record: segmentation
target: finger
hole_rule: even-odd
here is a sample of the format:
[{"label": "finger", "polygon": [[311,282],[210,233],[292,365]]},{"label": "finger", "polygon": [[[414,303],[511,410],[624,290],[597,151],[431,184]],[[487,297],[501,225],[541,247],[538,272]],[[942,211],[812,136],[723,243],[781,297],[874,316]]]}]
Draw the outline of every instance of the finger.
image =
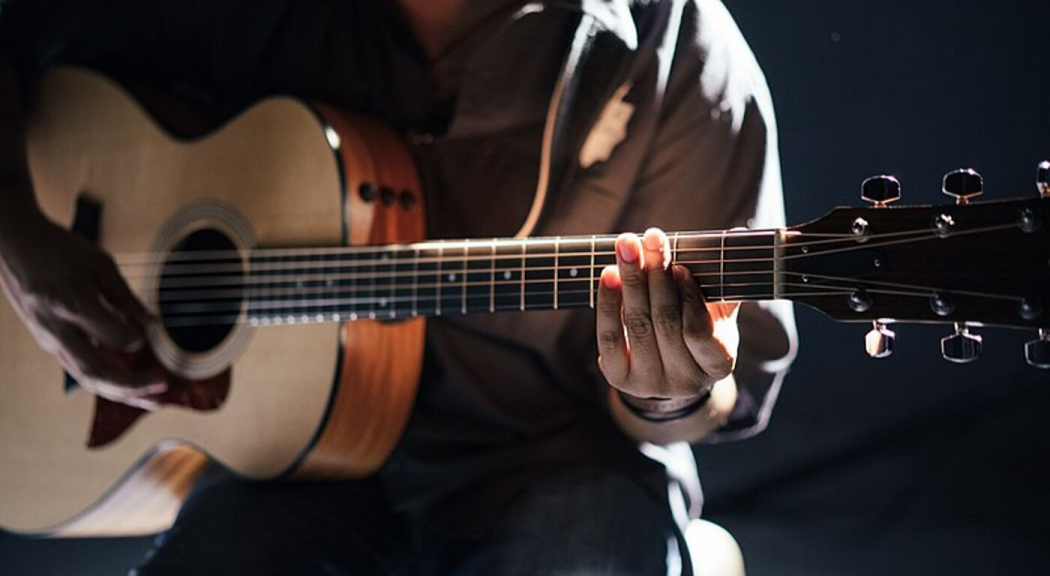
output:
[{"label": "finger", "polygon": [[623,320],[627,335],[630,360],[628,379],[647,384],[662,381],[662,366],[651,319],[647,279],[644,267],[644,256],[640,240],[633,234],[623,234],[616,241],[617,260],[622,289],[623,307]]},{"label": "finger", "polygon": [[81,294],[72,310],[67,310],[63,315],[82,330],[90,337],[109,347],[122,350],[143,344],[144,334],[138,326],[129,322],[128,318],[118,312],[111,306],[104,302],[100,296],[93,293]]},{"label": "finger", "polygon": [[740,307],[741,302],[719,302],[715,303],[708,303],[708,310],[712,315],[716,323],[720,320],[725,319],[735,319]]},{"label": "finger", "polygon": [[100,350],[91,344],[87,335],[71,326],[59,330],[55,335],[61,346],[59,357],[66,369],[80,381],[82,379],[97,388],[106,390],[122,399],[142,398],[163,392],[166,388],[155,368],[149,367],[137,370],[130,369],[107,359]]},{"label": "finger", "polygon": [[620,279],[617,267],[609,266],[602,270],[599,286],[596,318],[599,353],[599,366],[610,385],[619,388],[626,381],[629,370],[629,357],[622,319],[622,300]]},{"label": "finger", "polygon": [[109,257],[104,256],[94,275],[96,280],[103,295],[117,310],[126,315],[145,333],[146,329],[156,321],[154,317],[134,294],[120,274],[116,266]]},{"label": "finger", "polygon": [[670,246],[666,235],[660,229],[652,228],[646,232],[643,241],[648,280],[650,310],[667,388],[660,395],[673,398],[691,396],[702,391],[704,375],[684,342],[682,305],[678,287],[670,267]]},{"label": "finger", "polygon": [[731,374],[735,358],[714,335],[714,319],[709,311],[708,306],[698,285],[687,268],[680,266],[675,266],[675,278],[680,288],[683,310],[683,332],[685,343],[700,369],[713,380],[719,380]]}]

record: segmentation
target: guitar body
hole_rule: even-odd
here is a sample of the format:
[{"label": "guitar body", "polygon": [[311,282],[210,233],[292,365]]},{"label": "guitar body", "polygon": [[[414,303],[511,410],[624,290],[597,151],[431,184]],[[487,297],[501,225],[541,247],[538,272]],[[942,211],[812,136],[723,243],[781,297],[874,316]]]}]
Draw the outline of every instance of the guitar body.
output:
[{"label": "guitar body", "polygon": [[[152,336],[153,349],[191,401],[170,403],[157,413],[131,414],[74,386],[67,386],[57,361],[41,350],[5,298],[0,301],[0,527],[14,532],[68,536],[145,534],[170,526],[185,493],[211,456],[247,479],[360,477],[376,471],[396,444],[410,414],[422,361],[424,320],[299,324],[258,331],[241,321],[199,342],[178,341],[161,330]],[[98,243],[110,254],[165,254],[201,230],[218,235],[235,248],[360,245],[417,241],[424,237],[423,209],[415,167],[396,135],[371,122],[285,97],[263,101],[204,138],[184,142],[171,137],[116,83],[90,72],[68,68],[43,77],[30,119],[28,141],[32,177],[41,209],[56,222],[71,227],[86,204],[93,208]],[[365,201],[358,191],[363,184],[413,194],[416,203]],[[158,283],[141,274],[127,275],[130,286],[152,309],[157,310]]]}]

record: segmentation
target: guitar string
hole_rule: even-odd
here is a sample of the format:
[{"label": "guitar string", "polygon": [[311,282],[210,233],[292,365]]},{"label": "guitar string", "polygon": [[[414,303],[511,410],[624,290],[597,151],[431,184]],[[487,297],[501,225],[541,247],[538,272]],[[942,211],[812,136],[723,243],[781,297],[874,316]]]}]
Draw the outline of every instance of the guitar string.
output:
[{"label": "guitar string", "polygon": [[[254,270],[239,274],[222,274],[211,276],[178,275],[170,276],[164,275],[167,283],[175,287],[208,286],[210,281],[218,284],[263,283],[304,281],[365,279],[437,274],[443,276],[451,274],[490,272],[493,268],[490,259],[474,261],[487,266],[481,267],[470,267],[461,261],[444,261],[442,268],[400,270],[396,268],[417,265],[393,260],[378,262],[370,266],[359,266],[365,271],[340,272],[355,267],[335,266],[302,268],[301,272],[282,274],[255,274]],[[526,265],[526,272],[586,270],[598,269],[615,265],[616,261],[600,264],[559,264],[555,266],[544,266]],[[691,265],[720,264],[723,260],[673,260],[674,264]],[[773,263],[773,258],[743,258],[726,261],[733,264],[744,263]],[[496,271],[519,270],[522,262],[520,258],[503,260],[513,266],[497,267]],[[158,278],[156,274],[145,274],[126,278],[131,281]],[[559,260],[565,260],[567,256],[562,255]],[[388,270],[378,270],[382,266]],[[555,260],[552,254],[548,259]]]},{"label": "guitar string", "polygon": [[[223,271],[238,272],[243,269],[243,261],[228,262],[234,258],[247,255],[250,269],[298,269],[331,267],[332,264],[369,266],[379,262],[396,262],[404,264],[476,261],[487,262],[495,260],[517,260],[521,258],[543,258],[552,257],[553,253],[476,254],[471,256],[467,250],[492,250],[494,245],[485,239],[473,242],[454,241],[458,248],[427,247],[399,244],[376,246],[327,248],[322,250],[339,251],[335,254],[348,257],[379,253],[390,258],[362,260],[316,260],[273,262],[259,262],[255,260],[274,257],[259,254],[267,249],[248,251],[218,251],[232,255],[226,258],[194,259],[194,255],[212,253],[208,251],[195,251],[173,252],[167,254],[192,263],[179,265],[168,264],[164,270],[171,274],[194,274],[206,271]],[[804,242],[794,242],[784,247],[801,248],[832,243],[851,241],[861,243],[882,238],[925,235],[936,232],[929,230],[912,230],[859,237],[851,234],[835,239]],[[674,254],[683,254],[697,252],[717,252],[721,253],[748,250],[774,250],[774,245],[753,246],[701,247],[685,247],[677,249]],[[454,255],[446,257],[430,257],[399,258],[393,254],[440,250],[463,251],[463,255]],[[149,268],[172,261],[161,254],[151,262],[120,264],[120,269]],[[615,250],[563,252],[564,257],[588,257],[592,254],[604,256],[615,256]],[[772,239],[777,232],[771,231],[751,232],[751,238]],[[533,245],[527,240],[505,245],[517,249]],[[323,258],[325,254],[307,254],[306,257]],[[180,272],[184,267],[189,271]],[[792,234],[797,237],[804,234]]]},{"label": "guitar string", "polygon": [[[410,290],[411,286],[403,286],[399,288],[368,289],[359,291],[355,294],[349,291],[337,291],[329,297],[311,298],[288,300],[258,300],[249,295],[245,299],[233,300],[229,299],[189,300],[164,304],[163,308],[169,310],[179,310],[205,306],[221,306],[228,305],[228,310],[239,310],[246,301],[250,310],[265,309],[276,309],[288,307],[315,307],[334,306],[346,302],[375,302],[383,306],[387,301],[440,300],[471,300],[484,299],[487,303],[491,293],[464,293],[460,285],[456,285],[454,294],[447,294],[436,290],[430,294],[409,296],[397,294],[397,290]],[[758,286],[772,286],[774,282],[741,282],[708,287],[718,289],[720,294],[731,288],[742,288]],[[559,296],[590,293],[590,287],[576,291],[582,281],[572,281],[571,289],[557,289]],[[555,290],[525,291],[525,297],[553,297]],[[519,293],[512,294],[497,294],[496,297],[508,297],[519,298]],[[552,281],[533,282],[533,285],[554,283]],[[489,284],[475,284],[475,286],[492,286]],[[507,285],[521,285],[518,283],[510,283]],[[344,298],[339,294],[350,294]],[[437,288],[436,284],[430,286]]]},{"label": "guitar string", "polygon": [[[435,274],[419,274],[412,278],[387,274],[382,277],[396,279],[392,284],[329,284],[297,287],[228,288],[208,291],[204,289],[176,290],[158,290],[163,296],[157,300],[162,303],[190,301],[198,302],[211,299],[224,299],[242,296],[259,297],[267,295],[278,296],[291,296],[304,294],[348,291],[368,289],[373,290],[406,289],[414,287],[420,289],[438,288],[456,290],[462,287],[517,286],[523,283],[521,279],[507,278],[501,275],[492,280],[454,280],[423,284],[418,282],[418,277],[439,276],[434,270]],[[773,275],[773,271],[769,269],[750,271],[734,271],[723,273],[693,273],[694,278],[707,277],[765,275]],[[559,276],[558,283],[599,282],[600,276],[596,275],[591,279],[590,275],[580,274],[574,277]],[[487,277],[491,276],[491,270],[476,269],[468,272],[455,271],[456,278],[483,275]],[[525,278],[524,284],[554,283],[554,275],[548,278]],[[599,270],[602,266],[593,267],[588,266],[578,267],[583,270]],[[518,270],[504,269],[501,271],[521,274]],[[544,271],[565,270],[544,267]],[[296,282],[287,280],[280,284],[292,284]],[[537,269],[529,268],[527,273]],[[366,276],[362,278],[372,279],[374,277]],[[396,282],[402,278],[405,282]]]},{"label": "guitar string", "polygon": [[[923,289],[927,290],[928,296],[933,296],[939,291],[937,287],[879,281],[860,279],[851,279],[847,278],[801,272],[782,271],[782,273],[803,277],[814,278],[836,282],[850,282],[855,283],[859,282],[868,285],[872,285],[916,290]],[[1025,297],[1018,295],[1002,294],[965,290],[951,289],[952,295],[966,296],[970,296],[982,298],[1004,300],[1011,300],[1019,302],[1023,301]]]},{"label": "guitar string", "polygon": [[[224,276],[218,280],[205,277],[183,278],[175,287],[199,286],[204,287],[213,287],[216,280],[226,284],[257,286],[261,284],[272,284],[272,278],[248,277],[249,281],[245,282],[239,277]],[[783,256],[767,259],[750,259],[756,262],[773,262],[804,257],[810,257],[859,249],[872,248],[905,242],[913,242],[939,238],[938,234],[924,239],[911,239],[871,243],[837,249],[832,249],[822,252],[810,254],[801,254]],[[466,268],[461,268],[453,271],[441,270],[434,270],[435,276],[443,276],[447,273],[452,274],[471,274],[470,270]],[[297,280],[303,280],[306,275],[301,275],[297,278],[276,277],[285,283]],[[378,273],[373,273],[359,278],[374,281],[380,277]],[[697,264],[714,263],[713,261],[679,261],[680,264]],[[582,265],[577,267],[592,273],[597,269],[588,265]],[[389,274],[393,277],[406,277],[395,270]],[[558,266],[558,270],[572,268],[568,266]],[[973,230],[965,232],[970,234],[979,232],[981,230]],[[414,271],[413,275],[418,278],[420,276],[419,271]],[[740,273],[763,273],[754,271],[743,271]],[[319,279],[324,280],[327,276],[321,275]],[[463,282],[451,281],[460,285]],[[169,284],[175,280],[168,280]],[[520,284],[520,280],[514,282]],[[394,263],[389,266],[396,266]],[[842,280],[849,280],[847,277]],[[563,280],[559,277],[559,282]]]},{"label": "guitar string", "polygon": [[[192,308],[224,306],[229,310],[239,310],[247,300],[249,310],[336,306],[349,302],[374,302],[384,306],[391,301],[408,301],[493,299],[496,286],[519,286],[523,284],[554,284],[554,279],[535,279],[526,281],[469,282],[446,286],[455,293],[444,295],[441,284],[418,284],[413,287],[394,284],[354,287],[350,290],[330,290],[325,293],[350,294],[349,298],[306,298],[271,300],[263,299],[278,296],[264,291],[241,293],[242,298],[234,300],[230,298],[194,298],[161,302],[161,307],[170,311],[165,316],[178,315],[180,310]],[[800,277],[803,283],[781,282],[781,285],[815,286],[840,288],[850,292],[858,288],[868,289],[872,286],[881,286],[910,290],[909,295],[933,296],[938,292],[935,287],[882,282],[797,272],[784,272],[784,274]],[[574,288],[585,281],[589,287],[585,290],[567,290],[559,288],[552,291],[525,291],[525,297],[552,296],[556,291],[559,295],[590,294],[592,280],[585,278],[561,279],[558,284],[571,284]],[[724,283],[706,286],[724,295],[727,289],[758,286],[774,286],[776,281],[764,282],[744,282]],[[992,299],[1022,301],[1021,296],[955,290],[953,294]],[[851,286],[836,286],[808,283],[810,277],[832,282],[849,282]],[[483,294],[465,292],[472,287],[486,287],[491,289]],[[434,289],[434,294],[419,296],[418,288]],[[397,295],[398,290],[414,290],[412,297]],[[694,278],[700,276],[721,276],[721,274],[693,274]],[[749,273],[730,273],[739,276],[757,274]],[[499,297],[519,297],[519,295],[505,294]],[[371,296],[359,296],[362,292]]]},{"label": "guitar string", "polygon": [[[379,261],[359,262],[349,266],[345,265],[339,266],[321,265],[312,267],[308,266],[301,266],[293,269],[309,270],[314,269],[324,270],[335,267],[340,268],[364,268],[372,270],[368,274],[375,274],[374,270],[376,266],[399,266],[415,265],[419,263],[411,259],[388,259]],[[520,262],[528,259],[553,258],[553,254],[533,255],[522,254],[491,257],[477,257],[474,261],[485,263],[497,260]],[[873,243],[866,242],[843,248],[838,250],[843,250],[851,248],[862,249],[886,245],[886,243]],[[433,260],[434,264],[449,264],[461,263],[467,265],[461,257],[456,259],[443,259]],[[777,257],[782,258],[806,256],[814,256],[831,253],[830,250],[810,254],[805,252],[796,255]],[[706,249],[686,250],[680,249],[676,254],[687,253],[696,251],[715,252],[722,252],[717,248]],[[918,241],[940,238],[938,234],[925,231],[926,237],[909,240]],[[758,258],[754,259],[739,259],[732,262],[750,261],[757,262],[769,262],[775,260],[770,258]],[[713,264],[722,263],[720,259],[703,261],[686,261],[697,264]],[[761,250],[773,250],[773,247],[740,247],[736,249]],[[136,276],[129,276],[128,279],[132,280],[144,277],[153,278],[156,274],[143,274]],[[975,229],[955,234],[958,235],[988,231],[983,229]],[[198,275],[187,279],[200,280],[207,280],[208,276]],[[594,253],[595,256],[613,256],[613,252]],[[570,255],[577,257],[589,258],[591,253]],[[271,282],[271,277],[260,278],[260,282]],[[182,286],[197,285],[190,283],[183,283]],[[241,268],[237,267],[236,271],[240,272]],[[798,245],[791,245],[792,249]],[[432,263],[427,260],[426,264]]]},{"label": "guitar string", "polygon": [[[193,313],[176,315],[166,318],[164,323],[166,327],[187,327],[224,324],[247,324],[268,326],[273,325],[317,323],[327,321],[335,321],[408,317],[419,316],[439,316],[437,304],[440,299],[434,298],[425,302],[434,302],[434,313],[419,313],[417,308],[415,312],[398,308],[396,305],[385,310],[363,310],[345,309],[321,311],[306,311],[286,312],[266,317],[251,316],[250,311],[240,311],[236,314]],[[809,289],[806,291],[781,293],[780,297],[796,297],[804,295],[809,297],[846,296],[853,291],[831,287],[794,283],[784,283],[788,285]],[[762,300],[772,299],[775,295],[771,293],[739,294],[737,299]],[[924,294],[890,290],[876,289],[869,291],[874,294],[890,294],[912,296],[924,296]],[[463,310],[461,304],[447,308],[441,308],[442,314],[461,314]],[[499,306],[493,311],[521,311],[521,306]],[[708,302],[721,302],[734,301],[733,296],[722,299],[713,299]],[[581,309],[586,308],[587,304],[582,301],[569,308]],[[550,303],[544,302],[533,309],[550,309]],[[492,311],[487,307],[477,308],[477,312]],[[531,309],[526,305],[525,310]]]},{"label": "guitar string", "polygon": [[[407,307],[397,305],[412,302],[411,298],[394,296],[386,300],[387,304],[384,308],[373,308],[366,306],[377,303],[382,299],[371,297],[343,299],[340,304],[333,304],[326,306],[335,310],[313,310],[305,306],[288,306],[268,316],[253,315],[251,310],[237,309],[228,311],[233,313],[216,314],[211,311],[197,311],[171,315],[165,318],[165,325],[169,325],[172,320],[191,318],[203,319],[226,318],[244,315],[247,322],[254,316],[261,322],[296,323],[319,317],[331,317],[336,314],[345,319],[377,318],[411,314]],[[429,297],[418,301],[424,305],[415,307],[425,309],[421,315],[462,314],[463,308],[461,298],[457,295],[451,298]],[[746,299],[768,299],[772,297],[771,292],[759,292],[753,295],[743,293],[712,299],[707,302],[728,302]],[[542,304],[527,304],[526,309],[552,309],[552,294],[547,292],[540,294],[529,294],[533,298],[545,297]],[[813,288],[806,295],[847,295],[849,290],[831,290],[819,291],[820,286],[798,285],[807,288]],[[522,311],[515,294],[514,305],[498,305],[496,311]],[[589,308],[587,301],[582,298],[568,307],[578,309]],[[486,299],[486,305],[471,309],[468,301],[468,312],[490,311]],[[566,291],[562,296],[573,295],[584,296],[588,291]],[[454,306],[438,306],[445,301],[454,302]],[[757,287],[769,284],[756,284]]]},{"label": "guitar string", "polygon": [[[446,289],[457,293],[437,296],[441,298],[461,298],[464,290],[480,287],[492,288],[488,294],[466,294],[467,298],[484,298],[493,296],[496,288],[526,285],[554,284],[554,278],[487,281],[469,281],[450,284],[441,283],[415,284],[352,285],[331,287],[321,286],[298,288],[242,289],[230,289],[219,295],[215,291],[203,293],[209,298],[202,298],[190,291],[178,293],[189,298],[172,297],[159,299],[158,304],[171,308],[174,304],[185,303],[201,304],[214,301],[247,300],[251,307],[270,302],[280,304],[311,302],[303,298],[276,300],[266,300],[266,298],[279,298],[283,296],[299,296],[387,292],[391,294],[399,290],[433,290],[437,293]],[[924,291],[925,295],[932,296],[938,292],[937,287],[912,284],[906,284],[782,270],[781,274],[800,277],[805,282],[813,277],[828,282],[845,282],[851,284],[840,288],[851,290],[876,286]],[[1023,296],[982,292],[968,290],[951,290],[954,295],[1022,302]],[[751,276],[772,275],[773,272],[736,271],[724,273],[693,273],[693,278],[704,278],[730,276]],[[737,282],[705,284],[701,281],[702,288],[718,289],[724,292],[726,288],[760,285],[774,285],[775,281],[755,283]],[[591,282],[598,282],[600,278],[559,278],[558,285],[587,283],[589,292]],[[547,292],[531,292],[526,291],[526,295],[541,295]],[[572,293],[558,288],[557,293]]]},{"label": "guitar string", "polygon": [[[264,258],[340,255],[350,255],[398,250],[435,250],[440,249],[459,250],[468,248],[483,249],[498,247],[521,248],[523,244],[529,246],[582,243],[615,242],[615,237],[605,234],[590,236],[565,236],[560,238],[488,239],[434,240],[403,244],[336,246],[313,248],[292,248],[223,250],[213,251],[186,251],[163,254],[155,252],[133,253],[122,253],[117,255],[121,262],[128,257],[145,256],[147,260],[139,262],[143,265],[151,265],[172,259],[170,257],[198,260],[197,254],[216,255],[216,259],[225,260],[246,256]],[[932,230],[909,230],[874,234],[862,237],[852,233],[826,233],[800,232],[785,228],[781,229],[743,230],[730,230],[714,232],[690,232],[668,233],[687,239],[707,239],[720,241],[723,234],[729,236],[760,238],[770,237],[783,233],[791,237],[810,236],[830,239],[791,244],[794,246],[807,246],[847,240],[870,239],[928,233]],[[706,247],[692,250],[721,251],[721,248]],[[726,250],[753,248],[747,246],[739,247],[729,246]],[[586,255],[591,252],[581,252],[576,254]]]},{"label": "guitar string", "polygon": [[[254,260],[248,262],[250,270],[306,270],[336,267],[343,268],[366,267],[381,265],[437,264],[442,263],[509,261],[549,258],[553,258],[555,253],[475,254],[449,254],[441,256],[410,258],[400,258],[395,255],[396,249],[383,253],[384,257],[378,259],[285,261],[279,262],[259,262]],[[222,262],[220,263],[169,265],[163,268],[166,273],[174,275],[187,275],[202,274],[206,272],[242,272],[244,262]],[[615,251],[559,252],[561,258],[588,258],[592,255],[615,257]],[[722,252],[721,248],[681,248],[674,254],[683,254],[699,252]],[[762,250],[773,250],[775,246],[769,245],[742,247],[727,247],[725,251]],[[121,266],[122,269],[156,267],[151,265],[135,265],[133,266]],[[402,254],[416,252],[412,249],[399,249]],[[139,275],[150,275],[141,272]],[[426,249],[434,251],[438,249]]]},{"label": "guitar string", "polygon": [[[464,268],[435,270],[393,270],[373,273],[327,274],[307,274],[292,276],[223,276],[212,279],[215,283],[197,282],[198,278],[181,278],[165,280],[168,286],[157,290],[166,293],[179,292],[199,294],[206,294],[205,289],[214,287],[219,290],[232,286],[258,286],[271,287],[275,284],[302,284],[323,282],[325,286],[315,286],[321,288],[336,288],[339,281],[360,281],[393,280],[394,285],[431,276],[450,279],[446,283],[463,285],[463,276],[492,276],[494,271],[498,274],[491,280],[478,281],[486,285],[495,282],[520,282],[520,267],[510,268]],[[558,273],[558,281],[584,280],[592,276],[598,278],[602,269],[615,264],[588,264],[575,266],[526,267],[526,278],[532,273],[551,272],[549,279],[536,278],[537,281],[554,281],[554,272],[568,273],[569,277]],[[769,266],[750,270],[737,270],[726,273],[751,274],[772,274],[773,270]],[[706,261],[679,261],[674,263],[688,267],[714,263]],[[513,281],[505,277],[506,273],[519,276]],[[718,276],[722,273],[693,273]],[[754,262],[773,262],[768,259]],[[439,284],[445,284],[446,280],[441,280]]]},{"label": "guitar string", "polygon": [[[248,257],[274,258],[287,257],[346,255],[381,252],[393,249],[419,250],[437,250],[438,248],[460,250],[466,247],[487,249],[496,248],[519,248],[523,245],[534,247],[573,244],[612,243],[618,238],[614,235],[597,234],[592,236],[564,236],[557,239],[550,237],[515,239],[510,238],[429,240],[396,244],[339,246],[304,248],[264,248],[221,250],[186,251],[166,253],[148,252],[128,252],[115,254],[114,260],[119,263],[151,265],[161,261],[168,261],[172,257],[199,260],[198,255],[204,254],[220,260]],[[785,232],[791,235],[802,234],[784,229],[764,229],[760,230],[726,230],[728,236],[761,238]],[[678,234],[681,239],[720,239],[723,232],[693,232],[668,233],[668,237]],[[845,232],[842,237],[856,237]]]}]

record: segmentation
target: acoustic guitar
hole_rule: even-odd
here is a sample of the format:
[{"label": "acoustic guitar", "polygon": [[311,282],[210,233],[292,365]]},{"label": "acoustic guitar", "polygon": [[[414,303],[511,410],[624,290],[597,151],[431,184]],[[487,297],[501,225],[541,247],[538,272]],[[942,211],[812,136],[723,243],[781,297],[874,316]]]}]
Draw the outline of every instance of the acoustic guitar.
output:
[{"label": "acoustic guitar", "polygon": [[[594,307],[600,269],[615,262],[612,235],[549,238],[425,241],[423,197],[413,163],[397,134],[374,122],[326,106],[283,97],[263,100],[203,139],[173,138],[117,83],[85,70],[63,69],[43,76],[30,117],[27,143],[33,182],[42,211],[111,252],[132,288],[161,320],[149,348],[170,373],[163,409],[152,414],[97,398],[78,387],[36,343],[4,298],[0,310],[0,527],[14,532],[65,536],[149,533],[169,526],[185,493],[210,456],[246,478],[342,478],[366,476],[380,467],[399,439],[413,404],[422,361],[425,319],[432,316]],[[956,200],[946,206],[888,207],[901,194],[898,181],[885,175],[864,181],[861,194],[872,206],[839,208],[816,221],[786,229],[670,233],[674,261],[690,268],[711,301],[789,300],[817,308],[835,320],[873,324],[864,342],[874,358],[892,353],[894,321],[947,324],[953,331],[940,342],[945,359],[967,363],[980,353],[982,325],[1026,329],[1038,334],[1025,348],[1028,363],[1050,368],[1050,164],[1040,168],[1040,194],[1026,199],[973,204],[982,187],[979,175],[965,169],[945,176],[944,190]]]}]

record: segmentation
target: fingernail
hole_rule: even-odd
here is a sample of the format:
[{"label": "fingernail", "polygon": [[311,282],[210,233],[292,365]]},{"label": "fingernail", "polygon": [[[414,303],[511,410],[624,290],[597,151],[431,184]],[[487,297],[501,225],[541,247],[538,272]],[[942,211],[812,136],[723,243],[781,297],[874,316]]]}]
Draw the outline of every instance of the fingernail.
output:
[{"label": "fingernail", "polygon": [[620,237],[619,241],[617,243],[617,252],[620,259],[624,262],[629,263],[633,263],[637,261],[639,256],[635,243],[630,240],[635,237],[632,235],[625,235]]},{"label": "fingernail", "polygon": [[147,393],[151,395],[155,395],[162,394],[168,391],[168,387],[167,384],[162,383],[158,384],[150,385],[144,388]]},{"label": "fingernail", "polygon": [[600,278],[601,285],[606,288],[614,290],[619,289],[620,285],[617,270],[614,266],[607,266],[602,271]]},{"label": "fingernail", "polygon": [[662,244],[663,244],[661,231],[657,228],[651,228],[646,231],[643,239],[643,243],[646,249],[652,251],[658,251],[662,249]]}]

